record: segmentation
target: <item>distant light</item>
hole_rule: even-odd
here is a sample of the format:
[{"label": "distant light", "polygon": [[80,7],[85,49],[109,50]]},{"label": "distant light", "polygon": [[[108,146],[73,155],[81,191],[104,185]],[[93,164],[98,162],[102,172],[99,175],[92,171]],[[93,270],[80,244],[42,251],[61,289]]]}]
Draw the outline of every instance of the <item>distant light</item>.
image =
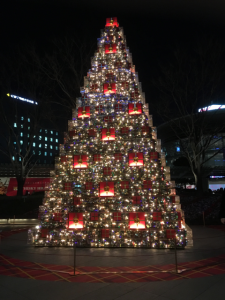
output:
[{"label": "distant light", "polygon": [[210,176],[210,178],[224,178],[225,176]]},{"label": "distant light", "polygon": [[38,105],[38,103],[32,100],[30,100],[25,98],[19,97],[21,96],[11,95],[8,93],[7,96],[12,98],[27,102],[33,104]]},{"label": "distant light", "polygon": [[176,151],[179,152],[180,152],[180,147],[176,147]]},{"label": "distant light", "polygon": [[198,109],[198,112],[209,111],[219,109],[225,109],[225,105],[210,105],[210,106]]}]

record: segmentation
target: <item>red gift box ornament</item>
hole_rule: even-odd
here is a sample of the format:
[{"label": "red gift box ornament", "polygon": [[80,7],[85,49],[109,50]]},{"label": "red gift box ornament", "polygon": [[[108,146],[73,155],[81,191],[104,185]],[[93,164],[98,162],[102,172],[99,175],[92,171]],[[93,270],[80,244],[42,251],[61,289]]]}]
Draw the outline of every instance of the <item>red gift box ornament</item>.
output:
[{"label": "red gift box ornament", "polygon": [[78,110],[78,118],[82,118],[80,119],[86,118],[90,118],[90,107],[88,106],[84,106],[86,107],[79,107]]},{"label": "red gift box ornament", "polygon": [[41,238],[46,238],[49,233],[49,229],[43,228],[41,230]]},{"label": "red gift box ornament", "polygon": [[101,237],[104,238],[109,238],[109,229],[102,229],[101,232]]},{"label": "red gift box ornament", "polygon": [[112,26],[118,27],[119,25],[119,23],[117,21],[117,17],[112,17],[114,18],[106,18],[106,25],[104,26],[109,27],[114,27]]},{"label": "red gift box ornament", "polygon": [[157,152],[150,152],[150,159],[154,160],[158,160],[159,156],[159,153]]},{"label": "red gift box ornament", "polygon": [[137,205],[141,204],[141,196],[133,196],[132,199],[132,203],[135,205]]},{"label": "red gift box ornament", "polygon": [[104,167],[103,170],[103,175],[106,176],[111,176],[112,174],[112,169],[109,167]]},{"label": "red gift box ornament", "polygon": [[143,166],[143,153],[130,153],[128,154],[129,162],[129,166]]},{"label": "red gift box ornament", "polygon": [[70,131],[69,132],[69,137],[72,138],[76,135],[76,131],[74,130]]},{"label": "red gift box ornament", "polygon": [[122,128],[121,129],[121,134],[124,135],[128,135],[129,133],[129,127],[124,127]]},{"label": "red gift box ornament", "polygon": [[64,185],[64,190],[72,190],[71,182],[65,182]]},{"label": "red gift box ornament", "polygon": [[94,162],[100,162],[102,160],[102,156],[99,154],[94,154],[93,158]]},{"label": "red gift box ornament", "polygon": [[83,228],[83,213],[69,213],[68,218],[68,228],[71,229],[78,229]]},{"label": "red gift box ornament", "polygon": [[121,181],[121,186],[120,184],[121,189],[129,189],[129,181]]},{"label": "red gift box ornament", "polygon": [[115,107],[115,111],[122,111],[123,107],[123,105],[121,104],[116,104]]},{"label": "red gift box ornament", "polygon": [[89,129],[88,132],[89,137],[96,137],[96,130],[92,129]]},{"label": "red gift box ornament", "polygon": [[101,197],[105,197],[105,196],[107,197],[114,196],[114,183],[112,182],[100,182],[100,189],[99,187],[100,191],[99,196]]},{"label": "red gift box ornament", "polygon": [[113,215],[113,220],[116,221],[121,221],[121,212],[114,212]]},{"label": "red gift box ornament", "polygon": [[149,126],[144,126],[141,128],[142,132],[143,135],[147,135],[150,131],[150,130]]},{"label": "red gift box ornament", "polygon": [[110,123],[114,122],[113,121],[113,117],[111,116],[106,116],[105,118],[104,116],[104,121]]},{"label": "red gift box ornament", "polygon": [[73,200],[73,205],[80,205],[80,198],[78,197],[74,197]]},{"label": "red gift box ornament", "polygon": [[166,232],[166,238],[168,239],[172,239],[176,238],[176,233],[175,229],[167,229]]},{"label": "red gift box ornament", "polygon": [[62,218],[62,213],[54,213],[53,217],[53,221],[63,222],[61,221],[63,221]]},{"label": "red gift box ornament", "polygon": [[114,83],[105,83],[104,82],[103,87],[104,94],[112,94],[116,93],[116,84]]},{"label": "red gift box ornament", "polygon": [[113,128],[106,128],[102,129],[102,140],[104,141],[108,141],[115,140],[115,129]]},{"label": "red gift box ornament", "polygon": [[162,212],[153,212],[153,221],[161,221],[162,219]]},{"label": "red gift box ornament", "polygon": [[138,115],[142,114],[142,104],[140,103],[136,103],[138,104],[128,104],[128,114],[131,115]]},{"label": "red gift box ornament", "polygon": [[145,229],[145,213],[138,212],[136,213],[129,213],[129,225],[130,229]]},{"label": "red gift box ornament", "polygon": [[87,155],[74,155],[74,168],[77,169],[82,169],[87,168],[88,165],[87,160]]},{"label": "red gift box ornament", "polygon": [[99,216],[98,212],[91,212],[91,221],[98,221],[99,217]]},{"label": "red gift box ornament", "polygon": [[96,106],[95,110],[97,112],[95,113],[101,114],[99,113],[103,113],[103,106],[102,105]]},{"label": "red gift box ornament", "polygon": [[61,163],[63,163],[67,162],[67,157],[65,156],[61,156]]},{"label": "red gift box ornament", "polygon": [[115,153],[114,155],[114,159],[118,161],[122,161],[123,155],[122,157],[122,153]]},{"label": "red gift box ornament", "polygon": [[144,181],[143,182],[143,189],[152,189],[152,181],[148,180]]},{"label": "red gift box ornament", "polygon": [[116,45],[117,46],[114,42],[113,44],[105,44],[105,53],[107,54],[116,53],[117,51]]},{"label": "red gift box ornament", "polygon": [[87,190],[91,190],[93,187],[93,182],[86,182],[85,185],[85,189]]}]

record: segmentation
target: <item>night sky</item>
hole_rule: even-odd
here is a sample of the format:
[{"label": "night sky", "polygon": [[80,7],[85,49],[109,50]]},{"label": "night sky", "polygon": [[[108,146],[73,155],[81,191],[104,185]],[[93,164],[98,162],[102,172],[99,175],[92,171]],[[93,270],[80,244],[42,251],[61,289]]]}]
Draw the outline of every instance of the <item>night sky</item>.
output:
[{"label": "night sky", "polygon": [[[195,42],[196,36],[201,36],[208,33],[218,36],[224,43],[225,21],[225,2],[217,0],[212,1],[188,0],[176,1],[160,0],[156,1],[148,0],[124,1],[119,0],[109,1],[95,1],[91,0],[81,1],[70,0],[38,1],[33,0],[25,1],[12,1],[8,0],[1,4],[0,13],[0,29],[1,47],[0,51],[11,53],[16,45],[25,45],[30,42],[33,42],[44,51],[48,44],[48,41],[54,38],[69,35],[73,36],[74,34],[83,35],[89,40],[97,43],[97,39],[100,35],[100,30],[104,28],[106,17],[117,17],[120,24],[124,29],[128,46],[133,56],[133,62],[139,75],[139,79],[142,83],[142,88],[145,93],[147,102],[154,101],[150,81],[152,77],[157,71],[158,66],[161,61],[170,59],[169,53],[177,44],[185,47]],[[157,124],[157,116],[152,115],[155,120]]]}]

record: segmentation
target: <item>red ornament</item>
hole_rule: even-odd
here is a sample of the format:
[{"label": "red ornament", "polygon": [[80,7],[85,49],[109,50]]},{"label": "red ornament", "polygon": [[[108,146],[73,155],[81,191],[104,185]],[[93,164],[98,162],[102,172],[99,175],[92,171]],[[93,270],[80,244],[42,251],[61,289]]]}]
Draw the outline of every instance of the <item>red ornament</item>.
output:
[{"label": "red ornament", "polygon": [[69,137],[72,138],[76,135],[76,131],[74,130],[70,131],[69,132]]},{"label": "red ornament", "polygon": [[121,212],[113,212],[113,220],[116,221],[121,221]]},{"label": "red ornament", "polygon": [[177,218],[179,221],[182,220],[181,212],[177,212]]},{"label": "red ornament", "polygon": [[142,166],[144,165],[143,154],[144,153],[129,153],[128,156],[129,162],[129,166]]},{"label": "red ornament", "polygon": [[131,115],[138,115],[142,114],[142,104],[140,103],[136,103],[138,104],[128,104],[128,114]]},{"label": "red ornament", "polygon": [[72,190],[72,187],[71,182],[65,182],[64,185],[64,190]]},{"label": "red ornament", "polygon": [[150,159],[154,160],[158,160],[159,156],[159,153],[157,152],[150,152]]},{"label": "red ornament", "polygon": [[162,219],[162,212],[153,212],[153,221],[161,221]]},{"label": "red ornament", "polygon": [[79,197],[73,197],[73,205],[80,205],[80,204],[81,200],[80,202],[81,198]]},{"label": "red ornament", "polygon": [[129,87],[129,83],[127,82],[122,82],[122,89],[127,90]]},{"label": "red ornament", "polygon": [[89,129],[88,132],[89,137],[96,137],[96,130],[94,129]]},{"label": "red ornament", "polygon": [[124,135],[128,135],[129,133],[129,127],[124,127],[122,128],[121,129],[121,134]]},{"label": "red ornament", "polygon": [[103,105],[100,105],[95,107],[95,112],[99,114],[102,113],[103,113]]},{"label": "red ornament", "polygon": [[121,181],[120,186],[121,189],[129,189],[129,183],[131,182],[127,181]]},{"label": "red ornament", "polygon": [[106,176],[111,176],[112,174],[112,169],[109,167],[104,167],[103,170],[103,175]]},{"label": "red ornament", "polygon": [[116,45],[117,46],[115,43],[110,43],[112,44],[105,44],[105,53],[107,54],[116,53],[117,51]]},{"label": "red ornament", "polygon": [[114,153],[114,159],[118,161],[122,161],[123,157],[121,153]]},{"label": "red ornament", "polygon": [[143,126],[142,128],[141,126],[142,135],[146,135],[149,134],[150,130],[149,126]]},{"label": "red ornament", "polygon": [[88,106],[84,106],[86,107],[79,107],[78,110],[78,118],[82,118],[80,119],[86,118],[90,118],[90,107]]},{"label": "red ornament", "polygon": [[121,69],[123,67],[123,63],[119,61],[115,63],[115,68]]},{"label": "red ornament", "polygon": [[114,108],[115,106],[115,109],[116,113],[118,111],[122,111],[123,109],[123,105],[121,104],[115,104]]},{"label": "red ornament", "polygon": [[139,93],[137,89],[135,92],[131,92],[130,97],[136,99],[139,97]]},{"label": "red ornament", "polygon": [[119,27],[119,23],[117,21],[117,17],[112,17],[114,18],[106,18],[106,25],[104,26],[109,27],[111,27],[116,26],[114,27]]},{"label": "red ornament", "polygon": [[132,196],[132,203],[135,205],[140,205],[141,203],[141,196]]},{"label": "red ornament", "polygon": [[105,83],[104,82],[103,87],[104,94],[112,94],[116,93],[116,84],[114,83]]},{"label": "red ornament", "polygon": [[113,121],[113,117],[111,116],[105,116],[104,119],[104,121],[108,123],[112,123]]},{"label": "red ornament", "polygon": [[168,239],[172,239],[176,238],[176,233],[175,229],[167,229],[166,232],[166,238]]},{"label": "red ornament", "polygon": [[93,161],[96,162],[100,162],[102,160],[102,156],[99,154],[94,154],[93,157]]},{"label": "red ornament", "polygon": [[112,73],[107,73],[106,76],[107,80],[113,80],[114,76],[114,74]]},{"label": "red ornament", "polygon": [[91,91],[92,91],[96,92],[98,88],[98,85],[96,84],[92,84],[91,87]]},{"label": "red ornament", "polygon": [[103,129],[102,130],[102,140],[104,141],[108,141],[115,140],[115,128],[105,128]]},{"label": "red ornament", "polygon": [[101,237],[104,238],[109,238],[109,229],[102,229],[101,232]]},{"label": "red ornament", "polygon": [[130,229],[145,229],[145,213],[139,212],[135,213],[129,213],[129,225]]},{"label": "red ornament", "polygon": [[85,185],[85,189],[87,190],[91,190],[93,187],[93,182],[86,182]]},{"label": "red ornament", "polygon": [[61,163],[63,163],[67,162],[67,157],[65,156],[61,156]]},{"label": "red ornament", "polygon": [[46,228],[42,228],[41,231],[41,238],[46,238],[47,236],[48,234],[49,236],[49,229]]},{"label": "red ornament", "polygon": [[87,94],[82,94],[82,102],[84,102],[88,100],[89,98],[88,99]]},{"label": "red ornament", "polygon": [[91,212],[90,217],[91,215],[91,221],[98,221],[99,217],[99,213],[97,212]]},{"label": "red ornament", "polygon": [[54,213],[53,216],[53,221],[63,222],[61,221],[63,221],[62,217],[62,213]]},{"label": "red ornament", "polygon": [[98,65],[98,69],[99,71],[106,68],[106,65],[102,63]]},{"label": "red ornament", "polygon": [[114,196],[114,182],[100,182],[99,187],[99,196],[102,197],[107,197]]},{"label": "red ornament", "polygon": [[143,182],[143,189],[152,189],[152,181],[148,180],[144,181]]},{"label": "red ornament", "polygon": [[83,228],[83,213],[79,213],[75,212],[76,213],[69,213],[68,216],[68,228],[71,229],[78,229]]},{"label": "red ornament", "polygon": [[87,155],[74,155],[74,168],[77,169],[82,169],[87,168],[88,165],[87,160]]}]

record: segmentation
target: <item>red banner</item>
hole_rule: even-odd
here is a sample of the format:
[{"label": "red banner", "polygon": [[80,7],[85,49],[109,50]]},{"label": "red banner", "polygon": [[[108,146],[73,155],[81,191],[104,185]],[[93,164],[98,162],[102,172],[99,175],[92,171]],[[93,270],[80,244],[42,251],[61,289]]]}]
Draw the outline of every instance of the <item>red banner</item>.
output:
[{"label": "red banner", "polygon": [[[51,178],[27,178],[24,185],[23,190],[23,195],[27,194],[31,194],[34,192],[38,192],[47,190],[48,185],[49,186]],[[10,178],[6,196],[16,196],[17,194],[17,182],[16,178]]]}]

